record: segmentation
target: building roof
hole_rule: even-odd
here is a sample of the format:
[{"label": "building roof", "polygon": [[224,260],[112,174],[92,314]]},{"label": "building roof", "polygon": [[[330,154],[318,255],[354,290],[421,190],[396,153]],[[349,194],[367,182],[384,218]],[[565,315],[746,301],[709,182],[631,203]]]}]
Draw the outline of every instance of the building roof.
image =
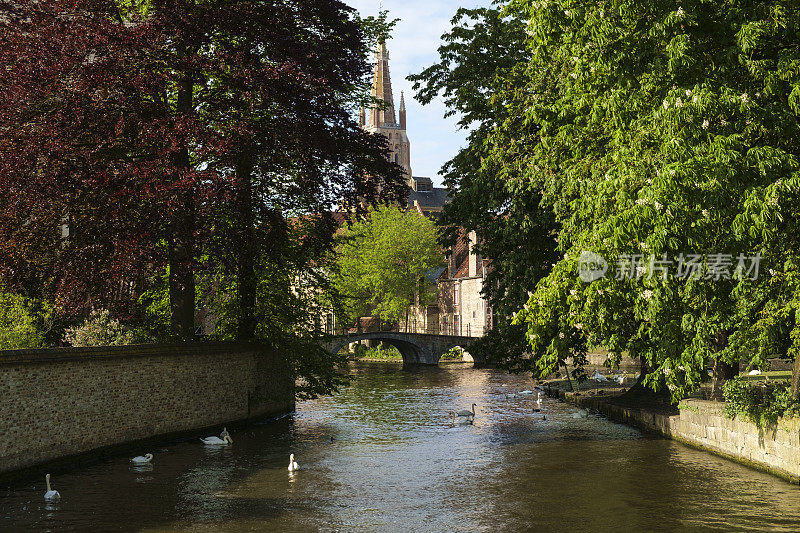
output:
[{"label": "building roof", "polygon": [[411,190],[408,196],[408,202],[409,206],[413,206],[416,201],[423,210],[433,208],[442,208],[449,200],[448,192],[446,188],[438,188],[434,187],[429,191],[423,191]]},{"label": "building roof", "polygon": [[443,266],[433,268],[427,271],[424,275],[430,282],[435,283],[439,280],[440,276],[446,271],[447,267],[443,265]]}]

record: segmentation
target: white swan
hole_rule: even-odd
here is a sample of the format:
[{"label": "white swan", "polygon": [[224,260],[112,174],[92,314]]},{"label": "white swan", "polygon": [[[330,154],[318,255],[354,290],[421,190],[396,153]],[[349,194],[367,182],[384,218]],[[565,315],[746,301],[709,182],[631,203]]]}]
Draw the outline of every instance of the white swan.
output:
[{"label": "white swan", "polygon": [[458,417],[458,419],[455,411],[450,411],[452,425],[468,425],[473,423],[473,419],[470,417]]},{"label": "white swan", "polygon": [[49,472],[46,476],[46,486],[47,490],[44,496],[44,500],[48,502],[59,502],[61,497],[59,492],[55,490],[51,489],[50,482],[50,475]]},{"label": "white swan", "polygon": [[297,470],[299,470],[299,466],[297,462],[294,461],[294,454],[290,454],[288,469],[289,472],[293,472]]},{"label": "white swan", "polygon": [[531,390],[526,390],[528,389],[519,392],[520,395],[529,395],[533,394],[533,391]]},{"label": "white swan", "polygon": [[456,413],[458,417],[469,417],[474,419],[475,415],[476,415],[475,410],[476,405],[474,402],[471,407],[471,410],[461,410]]},{"label": "white swan", "polygon": [[148,453],[143,456],[138,456],[131,459],[131,462],[139,465],[146,464],[150,463],[153,458],[153,454]]},{"label": "white swan", "polygon": [[208,445],[226,445],[234,443],[231,436],[225,431],[221,434],[222,438],[215,436],[211,436],[204,438],[199,439],[205,444]]}]

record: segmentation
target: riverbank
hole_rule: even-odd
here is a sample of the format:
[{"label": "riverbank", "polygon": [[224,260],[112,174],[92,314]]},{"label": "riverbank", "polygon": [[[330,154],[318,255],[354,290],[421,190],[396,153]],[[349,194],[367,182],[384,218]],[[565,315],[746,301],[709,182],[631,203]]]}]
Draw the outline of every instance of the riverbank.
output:
[{"label": "riverbank", "polygon": [[794,484],[800,483],[800,418],[782,419],[775,427],[763,428],[746,420],[726,418],[723,413],[723,403],[697,399],[685,399],[678,407],[656,404],[644,406],[633,405],[623,397],[626,387],[607,387],[571,392],[565,390],[564,381],[555,381],[541,385],[548,395],[582,408],[595,410],[613,421],[628,425],[675,440],[687,445],[780,477]]}]

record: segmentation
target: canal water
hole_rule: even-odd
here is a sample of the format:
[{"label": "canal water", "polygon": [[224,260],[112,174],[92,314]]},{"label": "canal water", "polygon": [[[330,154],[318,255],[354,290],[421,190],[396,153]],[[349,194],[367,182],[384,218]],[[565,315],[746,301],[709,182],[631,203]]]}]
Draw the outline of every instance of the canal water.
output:
[{"label": "canal water", "polygon": [[[535,395],[518,394],[533,388],[529,378],[458,365],[408,370],[384,363],[353,366],[354,382],[337,396],[301,403],[293,416],[232,432],[233,446],[210,449],[196,440],[168,443],[157,449],[140,450],[156,455],[150,467],[135,468],[123,457],[53,475],[53,485],[63,496],[58,506],[45,505],[43,479],[0,488],[0,531],[231,531],[361,531],[412,532],[511,531],[800,531],[800,489],[776,478],[664,439],[654,438],[547,398],[537,413]],[[468,408],[477,403],[474,425],[452,425],[448,410]],[[294,453],[302,469],[291,475],[287,470],[289,453]]]}]

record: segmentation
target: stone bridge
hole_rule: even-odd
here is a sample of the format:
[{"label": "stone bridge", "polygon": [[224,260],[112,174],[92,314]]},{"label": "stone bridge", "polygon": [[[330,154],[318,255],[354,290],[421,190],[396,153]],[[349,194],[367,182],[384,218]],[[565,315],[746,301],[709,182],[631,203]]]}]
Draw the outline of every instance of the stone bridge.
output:
[{"label": "stone bridge", "polygon": [[478,337],[472,337],[449,335],[410,333],[383,331],[358,333],[329,337],[327,341],[323,342],[323,346],[332,353],[338,353],[342,348],[351,343],[364,340],[382,341],[395,347],[399,350],[405,364],[414,364],[437,365],[441,356],[451,348],[458,347],[466,349]]}]

